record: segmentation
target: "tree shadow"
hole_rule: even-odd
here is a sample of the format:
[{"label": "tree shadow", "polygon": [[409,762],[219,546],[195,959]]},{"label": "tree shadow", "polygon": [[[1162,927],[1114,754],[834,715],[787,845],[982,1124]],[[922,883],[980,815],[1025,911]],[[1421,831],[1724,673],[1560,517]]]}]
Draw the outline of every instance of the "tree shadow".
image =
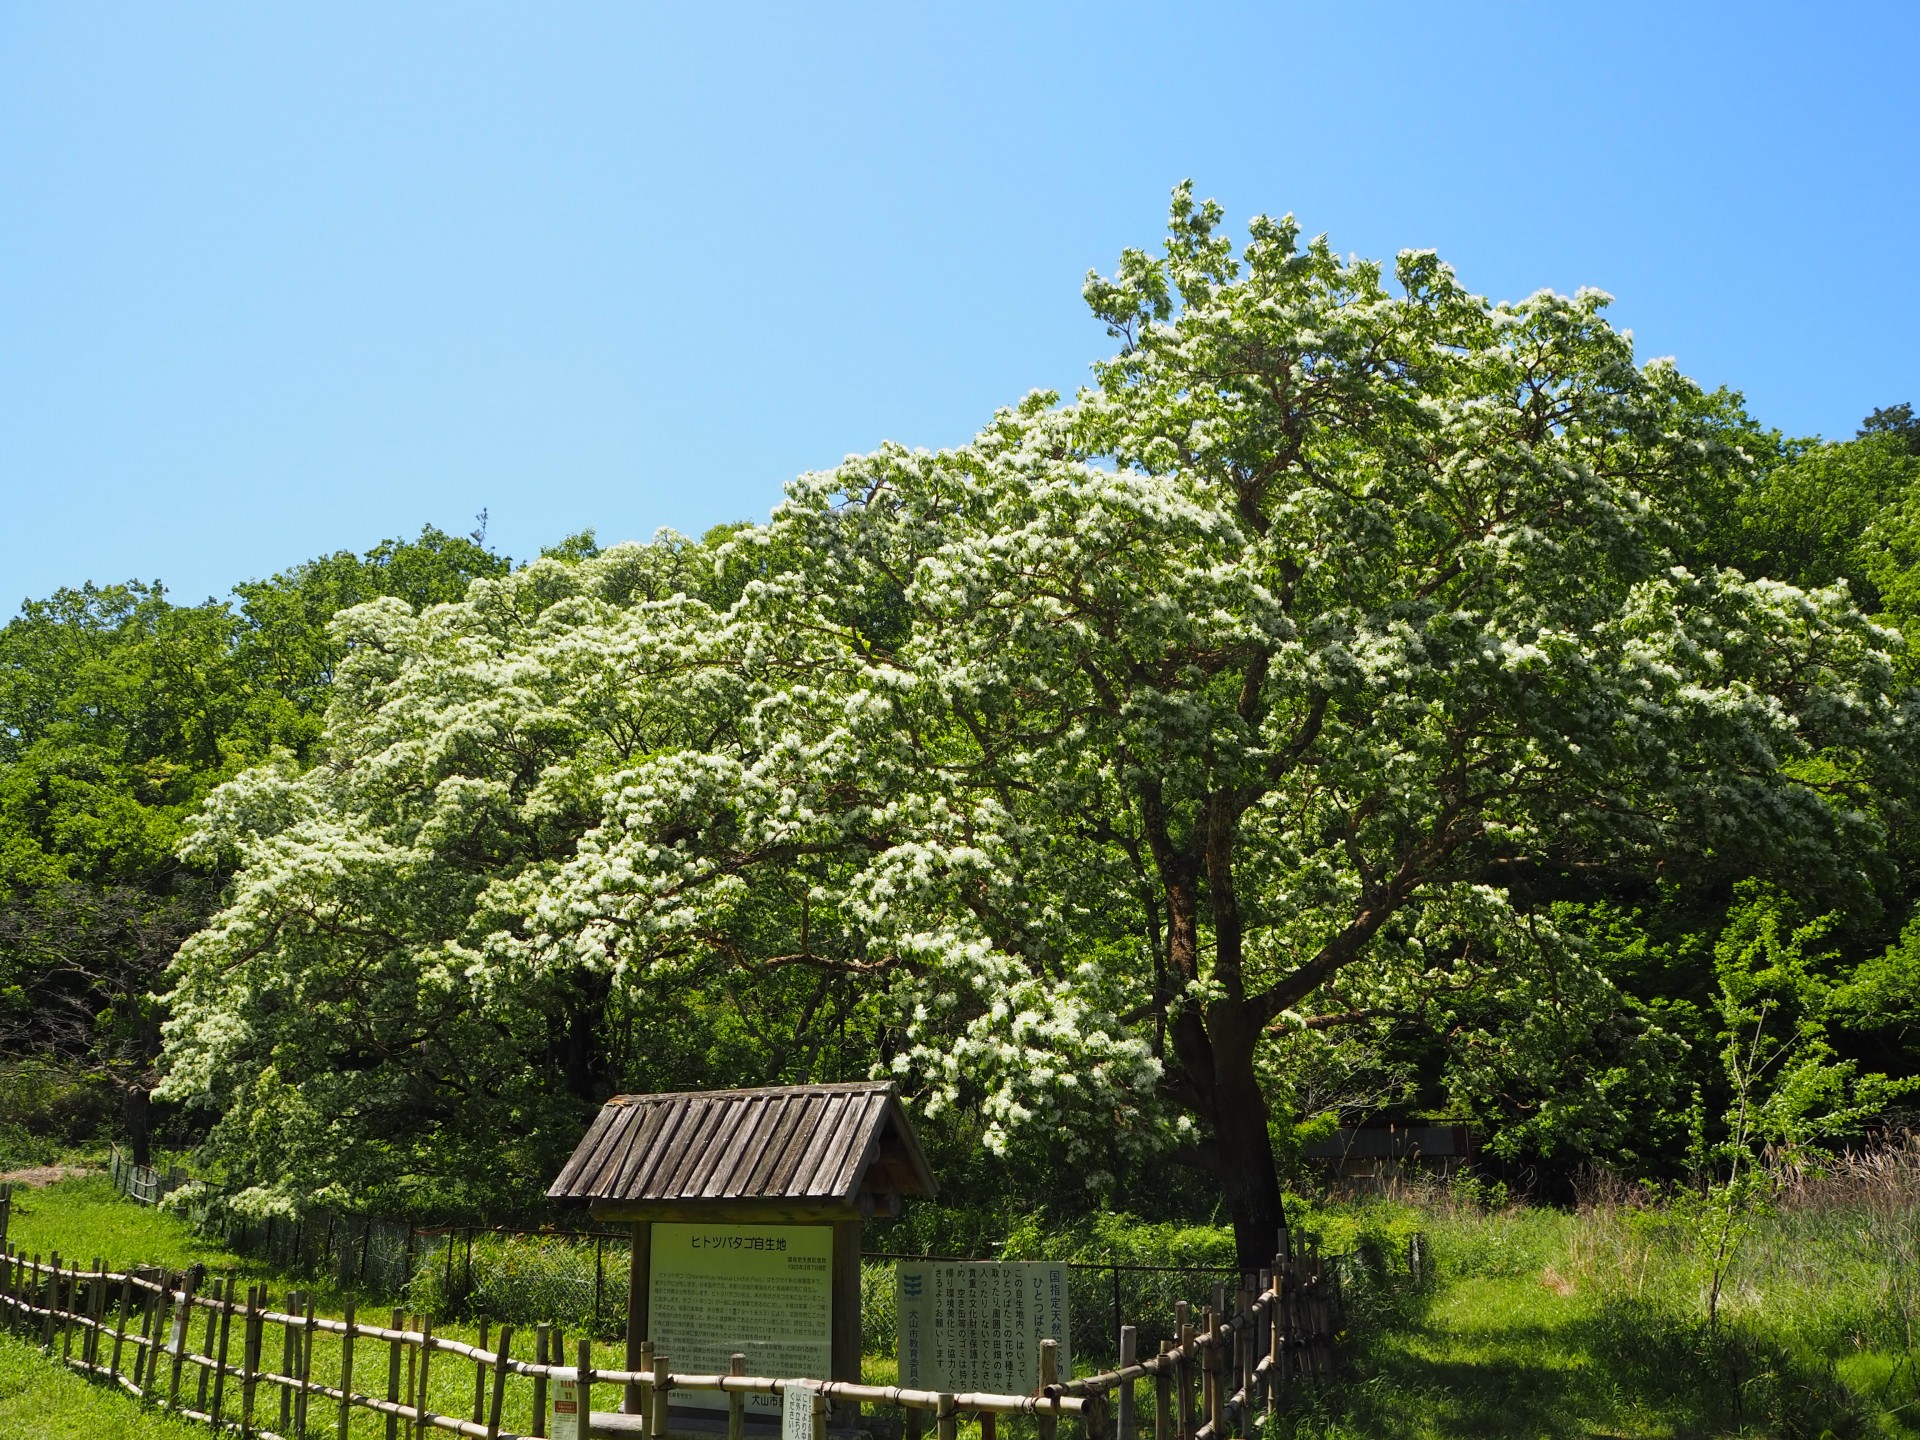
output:
[{"label": "tree shadow", "polygon": [[1710,1436],[1850,1437],[1870,1433],[1871,1422],[1857,1399],[1827,1366],[1812,1364],[1754,1330],[1727,1324],[1711,1335],[1700,1322],[1636,1302],[1583,1297],[1549,1320],[1480,1314],[1467,1335],[1435,1318],[1429,1293],[1359,1307],[1344,1375],[1324,1393],[1296,1395],[1277,1428],[1279,1436],[1361,1437],[1371,1440],[1537,1440],[1541,1437]]}]

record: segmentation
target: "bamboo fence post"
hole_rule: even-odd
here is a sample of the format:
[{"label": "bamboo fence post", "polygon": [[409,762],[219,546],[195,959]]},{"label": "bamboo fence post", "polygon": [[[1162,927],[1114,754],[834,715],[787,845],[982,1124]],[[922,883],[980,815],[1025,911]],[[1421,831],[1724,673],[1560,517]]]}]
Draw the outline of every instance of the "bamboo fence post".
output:
[{"label": "bamboo fence post", "polygon": [[115,1331],[108,1376],[109,1382],[117,1387],[119,1383],[119,1372],[127,1325],[127,1321],[132,1302],[132,1279],[129,1275],[122,1277],[119,1305],[116,1317]]},{"label": "bamboo fence post", "polygon": [[487,1440],[498,1440],[500,1429],[506,1379],[509,1372],[509,1356],[513,1332],[512,1324],[502,1324],[496,1342],[496,1361],[493,1368],[490,1403],[486,1420]]},{"label": "bamboo fence post", "polygon": [[161,1295],[156,1293],[152,1295],[142,1310],[140,1333],[135,1354],[133,1383],[137,1394],[144,1398],[152,1383],[154,1345],[153,1339],[161,1308]]},{"label": "bamboo fence post", "polygon": [[[397,1306],[392,1312],[390,1328],[395,1337],[389,1340],[389,1353],[387,1399],[390,1404],[398,1405],[400,1397],[400,1374],[402,1342],[396,1337],[403,1328],[403,1313]],[[394,1410],[388,1410],[386,1421],[386,1440],[396,1440],[398,1417]]]},{"label": "bamboo fence post", "polygon": [[90,1376],[98,1370],[99,1344],[104,1322],[104,1293],[106,1288],[105,1273],[101,1258],[95,1256],[88,1284],[87,1329],[83,1345],[83,1359]]},{"label": "bamboo fence post", "polygon": [[640,1371],[650,1377],[636,1386],[641,1432],[644,1440],[652,1434],[652,1407],[651,1403],[652,1387],[651,1377],[655,1368],[653,1341],[647,1340],[641,1343]]},{"label": "bamboo fence post", "polygon": [[811,1432],[812,1440],[826,1440],[828,1413],[828,1406],[825,1396],[816,1388],[811,1400],[812,1419]]},{"label": "bamboo fence post", "polygon": [[[43,1325],[43,1347],[50,1355],[54,1343],[58,1295],[59,1256],[57,1251],[49,1254],[49,1269],[44,1292],[45,1310]],[[35,1258],[36,1280],[40,1269],[38,1254]]]},{"label": "bamboo fence post", "polygon": [[[475,1367],[473,1405],[473,1423],[478,1424],[483,1423],[486,1392],[486,1363],[476,1357],[473,1363]],[[489,1318],[483,1315],[479,1318],[477,1350],[484,1353],[487,1349],[490,1326]]]},{"label": "bamboo fence post", "polygon": [[591,1392],[593,1376],[591,1338],[583,1335],[577,1342],[578,1410],[578,1440],[590,1440],[592,1415]]},{"label": "bamboo fence post", "polygon": [[668,1412],[671,1383],[668,1357],[656,1353],[654,1363],[649,1433],[654,1440],[664,1440],[668,1433]]},{"label": "bamboo fence post", "polygon": [[1189,1303],[1183,1300],[1175,1303],[1176,1324],[1173,1369],[1173,1432],[1178,1440],[1184,1440],[1191,1434],[1192,1384],[1192,1324]]},{"label": "bamboo fence post", "polygon": [[356,1327],[356,1296],[349,1294],[345,1302],[339,1385],[341,1393],[336,1420],[336,1440],[347,1440],[351,1415],[353,1392],[353,1370]]},{"label": "bamboo fence post", "polygon": [[1154,1373],[1154,1440],[1173,1440],[1173,1377],[1170,1373],[1174,1363],[1169,1359],[1174,1347],[1172,1340],[1163,1340],[1160,1347],[1160,1364]]},{"label": "bamboo fence post", "polygon": [[938,1395],[936,1413],[936,1428],[937,1440],[957,1440],[958,1430],[958,1419],[955,1407],[955,1396],[951,1393],[943,1392]]},{"label": "bamboo fence post", "polygon": [[305,1437],[312,1393],[312,1348],[314,1332],[314,1302],[310,1292],[303,1292],[301,1309],[302,1319],[297,1351],[297,1367],[298,1389],[295,1401],[294,1435]]},{"label": "bamboo fence post", "polygon": [[[726,1396],[728,1419],[728,1440],[744,1440],[745,1395],[737,1391],[727,1391]],[[729,1363],[729,1375],[744,1376],[746,1372],[746,1355],[736,1352],[731,1355]]]},{"label": "bamboo fence post", "polygon": [[1050,1337],[1039,1341],[1039,1394],[1055,1402],[1050,1409],[1039,1413],[1039,1433],[1043,1440],[1056,1440],[1058,1407],[1056,1394],[1050,1394],[1058,1384],[1058,1342]]},{"label": "bamboo fence post", "polygon": [[1201,1374],[1200,1395],[1201,1408],[1200,1425],[1212,1425],[1215,1440],[1223,1440],[1224,1428],[1221,1424],[1219,1357],[1217,1344],[1220,1319],[1218,1309],[1208,1307],[1204,1316],[1204,1333],[1199,1340]]},{"label": "bamboo fence post", "polygon": [[170,1411],[178,1409],[180,1383],[182,1376],[191,1328],[192,1301],[198,1285],[193,1272],[187,1272],[183,1277],[178,1296],[178,1313],[168,1331],[166,1345],[170,1354],[169,1381],[167,1407]]},{"label": "bamboo fence post", "polygon": [[[1117,1411],[1118,1440],[1135,1440],[1136,1423],[1135,1408],[1135,1382],[1131,1379],[1120,1382]],[[1137,1340],[1136,1326],[1122,1325],[1119,1330],[1117,1368],[1124,1371],[1135,1363]]]},{"label": "bamboo fence post", "polygon": [[215,1277],[212,1282],[211,1293],[212,1304],[207,1307],[206,1324],[200,1353],[208,1359],[198,1363],[198,1377],[193,1408],[205,1414],[210,1380],[210,1360],[213,1355],[217,1333],[221,1287],[221,1277]]},{"label": "bamboo fence post", "polygon": [[1254,1408],[1253,1360],[1257,1320],[1251,1293],[1243,1287],[1235,1296],[1235,1325],[1233,1332],[1234,1382],[1238,1401],[1237,1430],[1244,1435],[1250,1433]]},{"label": "bamboo fence post", "polygon": [[433,1318],[430,1314],[422,1318],[422,1339],[419,1349],[418,1386],[416,1412],[417,1434],[424,1440],[429,1428],[429,1377],[430,1359],[433,1348]]},{"label": "bamboo fence post", "polygon": [[[531,1435],[537,1439],[546,1436],[547,1377],[543,1369],[536,1369],[533,1379],[532,1422]],[[536,1366],[543,1367],[549,1364],[550,1358],[549,1340],[550,1328],[546,1321],[536,1324],[535,1359]]]},{"label": "bamboo fence post", "polygon": [[1105,1393],[1096,1391],[1085,1396],[1082,1412],[1084,1440],[1112,1440],[1109,1430],[1110,1411]]},{"label": "bamboo fence post", "polygon": [[[281,1359],[278,1371],[279,1379],[279,1433],[284,1436],[289,1433],[293,1416],[293,1393],[292,1380],[297,1368],[295,1332],[292,1325],[283,1323],[282,1333]],[[288,1312],[298,1313],[301,1298],[299,1292],[289,1291],[286,1302]]]},{"label": "bamboo fence post", "polygon": [[241,1384],[241,1438],[247,1440],[253,1433],[253,1415],[257,1397],[257,1373],[264,1326],[258,1314],[264,1287],[249,1286],[243,1325]]},{"label": "bamboo fence post", "polygon": [[76,1262],[69,1261],[68,1274],[63,1290],[60,1325],[63,1365],[71,1363],[74,1322],[74,1312],[77,1308],[76,1296],[78,1267]]},{"label": "bamboo fence post", "polygon": [[211,1399],[208,1411],[210,1428],[216,1430],[220,1425],[225,1382],[228,1366],[230,1329],[233,1310],[235,1278],[231,1271],[226,1277],[219,1301],[219,1315],[217,1348],[211,1352],[215,1359]]},{"label": "bamboo fence post", "polygon": [[416,1429],[417,1411],[415,1405],[418,1393],[418,1377],[420,1353],[409,1344],[406,1348],[406,1408],[410,1412],[406,1417],[408,1435],[412,1435]]}]

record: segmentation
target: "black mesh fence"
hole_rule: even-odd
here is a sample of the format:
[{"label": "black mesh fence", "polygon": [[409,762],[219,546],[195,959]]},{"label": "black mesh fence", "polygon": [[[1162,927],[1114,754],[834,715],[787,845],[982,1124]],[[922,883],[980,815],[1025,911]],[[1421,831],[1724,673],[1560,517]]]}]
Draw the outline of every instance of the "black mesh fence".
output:
[{"label": "black mesh fence", "polygon": [[[480,1316],[521,1325],[550,1321],[612,1337],[625,1331],[631,1234],[625,1230],[530,1230],[477,1227],[431,1227],[316,1208],[299,1217],[249,1218],[236,1214],[219,1188],[202,1185],[180,1203],[194,1228],[234,1253],[254,1258],[285,1274],[330,1282],[342,1289],[436,1316]],[[1216,1286],[1237,1287],[1242,1278],[1229,1269],[1069,1261],[1070,1352],[1077,1371],[1114,1364],[1121,1324],[1135,1325],[1139,1355],[1151,1354],[1173,1336],[1177,1303],[1185,1301],[1197,1317],[1213,1302]],[[873,1252],[862,1257],[862,1329],[866,1351],[891,1352],[897,1334],[896,1261],[918,1259],[959,1259]],[[115,1157],[114,1178],[122,1192],[144,1199],[178,1187],[187,1177],[140,1172]]]}]

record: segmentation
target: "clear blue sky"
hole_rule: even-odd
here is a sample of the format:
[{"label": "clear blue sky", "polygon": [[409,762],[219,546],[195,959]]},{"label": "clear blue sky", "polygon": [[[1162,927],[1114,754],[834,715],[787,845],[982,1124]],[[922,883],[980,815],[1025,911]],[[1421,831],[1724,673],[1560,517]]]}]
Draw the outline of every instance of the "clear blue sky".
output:
[{"label": "clear blue sky", "polygon": [[954,443],[1031,387],[1074,388],[1110,343],[1078,299],[1084,272],[1161,236],[1169,187],[1187,175],[1234,216],[1289,210],[1347,252],[1436,247],[1475,289],[1500,297],[1597,284],[1647,356],[1672,353],[1701,382],[1741,387],[1758,416],[1793,432],[1848,436],[1867,408],[1920,397],[1918,5],[1621,4],[895,5],[88,4],[5,0],[0,9],[0,611],[66,583],[158,576],[182,599],[431,522],[462,532],[486,506],[496,547],[517,557],[588,525],[605,541],[767,514],[787,478],[887,440]]}]

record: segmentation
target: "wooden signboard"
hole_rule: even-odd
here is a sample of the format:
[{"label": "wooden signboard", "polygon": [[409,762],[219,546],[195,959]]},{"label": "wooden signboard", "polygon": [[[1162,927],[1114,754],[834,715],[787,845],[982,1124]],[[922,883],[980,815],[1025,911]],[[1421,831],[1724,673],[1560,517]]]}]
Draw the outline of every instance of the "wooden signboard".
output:
[{"label": "wooden signboard", "polygon": [[[651,1226],[648,1315],[655,1352],[670,1357],[674,1371],[689,1374],[725,1374],[735,1353],[745,1354],[748,1375],[831,1379],[833,1228],[827,1225],[660,1224]],[[725,1410],[725,1395],[690,1391],[674,1393],[675,1405]],[[770,1395],[746,1396],[747,1411],[777,1418],[782,1414],[781,1397]]]},{"label": "wooden signboard", "polygon": [[1039,1383],[1039,1341],[1050,1338],[1059,1343],[1059,1375],[1063,1379],[1071,1375],[1067,1266],[1047,1263],[901,1262],[897,1265],[899,1375],[902,1386],[940,1391],[986,1391],[1017,1394],[1031,1393]]}]

